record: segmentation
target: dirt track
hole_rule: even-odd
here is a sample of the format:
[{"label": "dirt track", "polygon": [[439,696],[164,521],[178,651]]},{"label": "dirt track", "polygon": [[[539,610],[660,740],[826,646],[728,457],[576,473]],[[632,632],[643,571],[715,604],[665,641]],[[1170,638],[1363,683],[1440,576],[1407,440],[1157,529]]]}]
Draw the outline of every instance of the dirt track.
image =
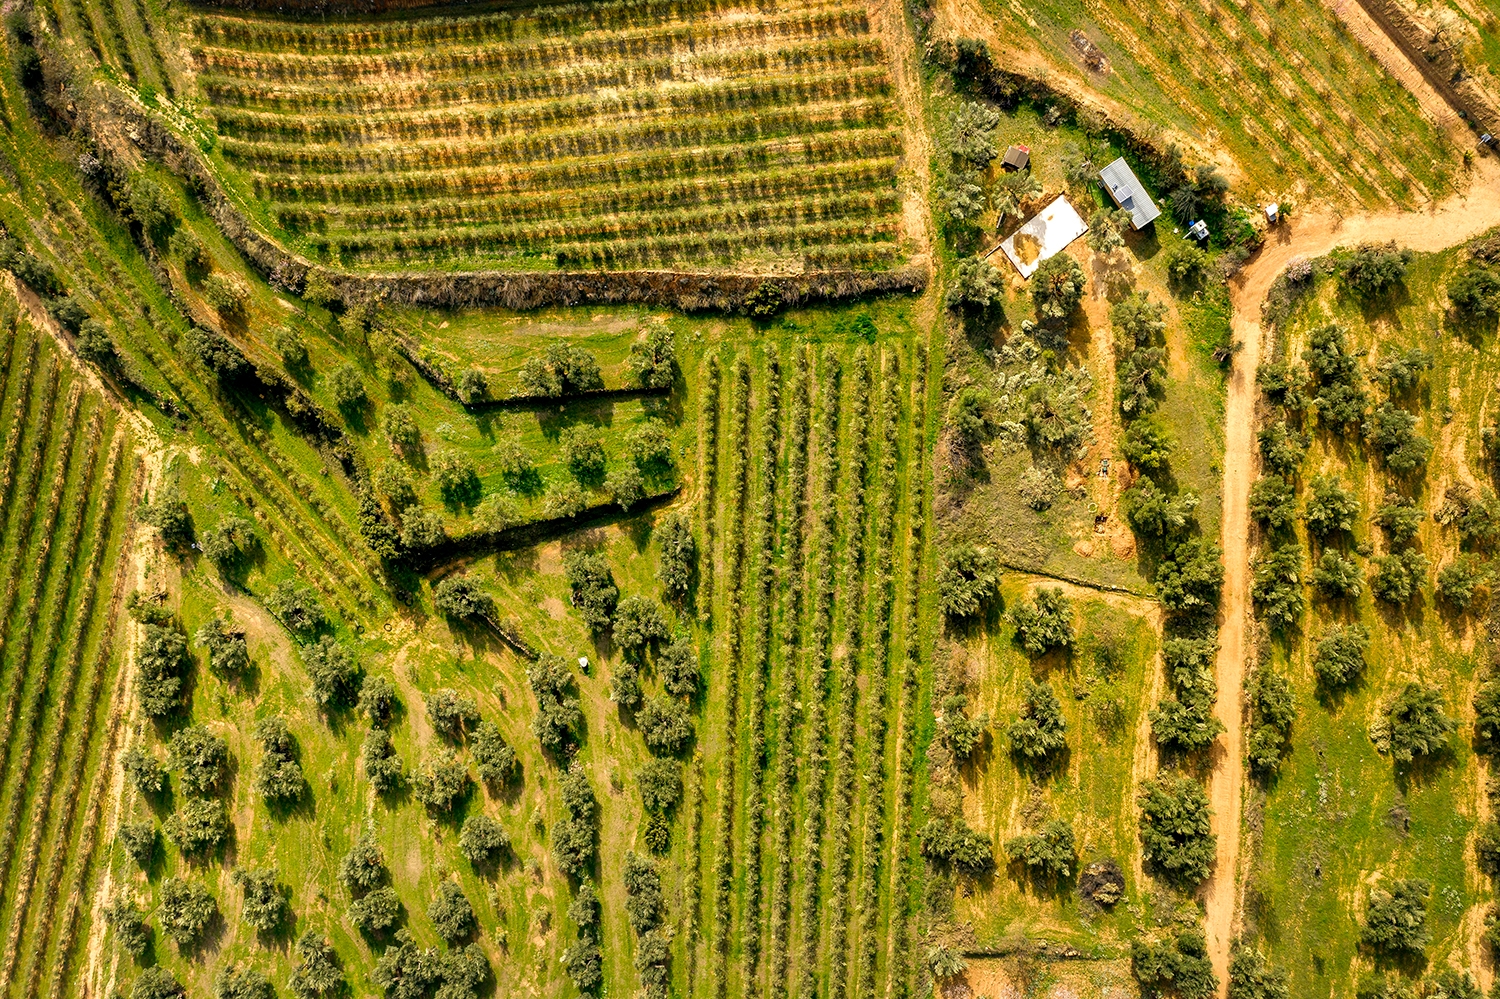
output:
[{"label": "dirt track", "polygon": [[1444,250],[1500,223],[1500,163],[1489,155],[1477,161],[1469,190],[1422,211],[1364,214],[1341,219],[1331,214],[1313,214],[1285,222],[1232,284],[1234,338],[1243,344],[1227,386],[1222,535],[1226,568],[1217,665],[1219,696],[1217,712],[1226,729],[1223,752],[1218,755],[1210,786],[1217,851],[1215,871],[1206,886],[1206,934],[1222,993],[1226,989],[1230,944],[1236,932],[1243,765],[1241,689],[1248,650],[1247,632],[1250,621],[1250,595],[1248,492],[1256,474],[1254,411],[1256,399],[1255,377],[1262,345],[1259,321],[1261,305],[1273,281],[1294,257],[1317,257],[1340,245],[1392,240],[1421,252]]}]

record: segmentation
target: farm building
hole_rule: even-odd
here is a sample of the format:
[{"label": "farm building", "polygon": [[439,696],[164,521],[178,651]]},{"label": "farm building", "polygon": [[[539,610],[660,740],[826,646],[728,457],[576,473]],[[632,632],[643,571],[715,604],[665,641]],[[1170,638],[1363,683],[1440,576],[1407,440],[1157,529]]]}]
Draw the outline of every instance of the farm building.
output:
[{"label": "farm building", "polygon": [[1030,154],[1029,147],[1022,145],[1010,145],[1005,152],[1002,162],[1004,169],[1022,171],[1028,167]]},{"label": "farm building", "polygon": [[1130,212],[1134,229],[1139,230],[1153,222],[1160,214],[1159,209],[1122,156],[1100,169],[1100,177],[1116,206]]},{"label": "farm building", "polygon": [[1069,244],[1087,231],[1087,225],[1064,196],[1060,196],[999,245],[1023,278],[1029,279],[1043,261],[1060,252]]}]

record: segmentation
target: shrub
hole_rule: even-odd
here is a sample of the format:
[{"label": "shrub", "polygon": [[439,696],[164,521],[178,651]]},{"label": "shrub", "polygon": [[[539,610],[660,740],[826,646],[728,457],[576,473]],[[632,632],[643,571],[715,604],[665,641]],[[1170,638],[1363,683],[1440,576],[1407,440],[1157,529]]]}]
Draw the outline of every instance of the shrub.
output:
[{"label": "shrub", "polygon": [[1494,748],[1500,744],[1500,679],[1489,679],[1481,685],[1475,695],[1473,702],[1476,717],[1475,722],[1475,734],[1477,739],[1483,746],[1485,752],[1493,752]]},{"label": "shrub", "polygon": [[1363,674],[1366,668],[1365,654],[1368,643],[1368,633],[1358,625],[1335,627],[1326,632],[1319,642],[1313,657],[1313,670],[1320,686],[1330,690],[1344,688],[1356,682]]},{"label": "shrub", "polygon": [[350,921],[360,932],[370,935],[384,934],[397,925],[401,915],[401,903],[398,893],[388,885],[371,890],[351,903],[348,913]]},{"label": "shrub", "polygon": [[587,507],[587,499],[577,482],[567,481],[559,484],[546,495],[543,505],[543,516],[549,519],[569,519],[579,516]]},{"label": "shrub", "polygon": [[552,833],[554,855],[566,875],[580,878],[595,859],[598,828],[597,800],[582,769],[575,764],[565,771],[561,780],[561,788],[566,817],[554,825]]},{"label": "shrub", "polygon": [[313,930],[308,930],[298,939],[295,949],[300,960],[289,978],[288,987],[300,999],[316,999],[337,994],[346,988],[346,983],[333,948],[323,935]]},{"label": "shrub", "polygon": [[201,273],[209,269],[211,261],[205,246],[195,233],[188,229],[182,228],[174,232],[168,241],[168,251],[179,258],[185,272],[192,274]]},{"label": "shrub", "polygon": [[481,781],[493,785],[504,785],[513,780],[519,771],[519,763],[514,748],[509,745],[498,728],[494,723],[486,721],[479,724],[469,738],[469,747]]},{"label": "shrub", "polygon": [[1440,525],[1455,528],[1464,546],[1485,548],[1493,545],[1500,536],[1500,505],[1493,492],[1487,489],[1482,494],[1462,483],[1455,483],[1446,489],[1443,502],[1433,516]]},{"label": "shrub", "polygon": [[1279,531],[1291,526],[1296,516],[1296,500],[1294,486],[1277,474],[1272,474],[1258,479],[1252,487],[1249,496],[1249,511],[1254,518],[1268,530]]},{"label": "shrub", "polygon": [[1393,543],[1402,544],[1408,542],[1416,535],[1425,516],[1424,511],[1412,500],[1394,493],[1386,493],[1384,504],[1372,519],[1382,528]]},{"label": "shrub", "polygon": [[1191,691],[1179,691],[1181,698],[1164,698],[1149,714],[1153,737],[1160,747],[1181,752],[1194,752],[1208,747],[1225,728],[1213,713],[1213,699]]},{"label": "shrub", "polygon": [[118,359],[118,349],[108,330],[100,321],[89,318],[83,321],[77,332],[75,344],[80,357],[101,367],[111,367]]},{"label": "shrub", "polygon": [[1020,713],[1007,730],[1013,753],[1029,761],[1041,761],[1066,748],[1066,723],[1062,715],[1061,706],[1050,684],[1028,680]]},{"label": "shrub", "polygon": [[1282,751],[1296,716],[1296,710],[1290,684],[1285,675],[1263,668],[1257,668],[1247,680],[1246,687],[1251,710],[1251,729],[1248,740],[1247,758],[1253,773],[1263,775],[1275,772],[1281,764]]},{"label": "shrub", "polygon": [[218,790],[228,759],[228,747],[224,740],[199,724],[180,729],[172,736],[169,747],[172,769],[179,771],[179,781],[184,790],[193,795],[210,795]]},{"label": "shrub", "polygon": [[671,436],[665,425],[660,419],[653,417],[636,426],[627,437],[625,453],[633,466],[655,473],[666,472],[674,464]]},{"label": "shrub", "polygon": [[1340,276],[1345,284],[1356,296],[1367,299],[1380,295],[1404,279],[1407,268],[1413,257],[1412,251],[1398,247],[1393,241],[1384,244],[1362,243],[1346,257],[1338,261]]},{"label": "shrub", "polygon": [[368,404],[368,398],[364,384],[357,368],[351,363],[347,363],[333,371],[329,377],[329,390],[337,406],[344,411],[358,410]]},{"label": "shrub", "polygon": [[160,532],[164,545],[170,550],[180,552],[186,549],[193,541],[192,521],[186,505],[175,482],[169,482],[163,485],[154,503],[142,505],[140,512],[143,519]]},{"label": "shrub", "polygon": [[657,926],[664,915],[665,905],[659,872],[651,861],[630,851],[626,854],[622,871],[626,894],[626,912],[633,930],[638,934],[646,933]]},{"label": "shrub", "polygon": [[1371,727],[1371,736],[1380,750],[1391,754],[1394,759],[1409,763],[1419,756],[1435,755],[1446,748],[1449,736],[1458,726],[1457,721],[1446,715],[1443,709],[1442,693],[1439,688],[1410,682],[1389,702],[1382,715]]},{"label": "shrub", "polygon": [[602,966],[602,953],[596,940],[591,937],[579,941],[565,949],[562,958],[562,963],[576,989],[583,993],[591,993],[597,990],[603,981]]},{"label": "shrub", "polygon": [[947,425],[951,429],[954,439],[966,452],[974,453],[988,438],[992,429],[990,416],[991,398],[987,392],[975,386],[966,386],[957,393],[948,413]]},{"label": "shrub", "polygon": [[1359,513],[1359,503],[1355,496],[1336,478],[1329,476],[1317,476],[1311,483],[1311,496],[1306,504],[1305,519],[1309,533],[1318,538],[1325,538],[1336,533],[1350,532]]},{"label": "shrub", "polygon": [[386,794],[398,787],[404,778],[404,768],[387,731],[379,726],[370,729],[363,742],[361,753],[361,761],[367,777],[377,794]]},{"label": "shrub", "polygon": [[249,292],[239,280],[223,272],[213,272],[202,283],[202,293],[204,301],[220,315],[241,316],[245,314],[249,301]]},{"label": "shrub", "polygon": [[491,862],[510,845],[509,838],[499,823],[489,816],[479,814],[467,817],[463,823],[459,838],[459,850],[473,865],[480,866]]},{"label": "shrub", "polygon": [[177,225],[178,217],[172,201],[165,188],[158,182],[143,173],[131,177],[125,184],[126,203],[131,216],[140,224],[147,237],[154,240],[160,236],[164,236]]},{"label": "shrub", "polygon": [[1277,420],[1259,431],[1257,437],[1262,459],[1269,470],[1288,479],[1293,477],[1303,461],[1307,445],[1306,441],[1294,431],[1288,428],[1285,422]]},{"label": "shrub", "polygon": [[187,661],[187,648],[185,639],[175,630],[148,623],[144,628],[143,639],[136,653],[137,693],[143,710],[149,717],[162,718],[174,713],[182,706],[183,678]]},{"label": "shrub", "polygon": [[158,965],[144,969],[133,986],[130,995],[130,999],[185,999],[187,993],[172,972]]},{"label": "shrub", "polygon": [[663,814],[672,810],[680,801],[682,794],[681,764],[672,759],[651,759],[642,765],[637,775],[637,781],[644,809],[649,813]]},{"label": "shrub", "polygon": [[1477,559],[1471,555],[1461,555],[1438,572],[1437,580],[1437,593],[1442,600],[1459,610],[1466,610],[1473,605],[1485,587],[1487,576]]},{"label": "shrub", "polygon": [[619,602],[615,612],[613,626],[613,640],[627,656],[638,657],[644,654],[651,645],[668,640],[672,635],[659,605],[647,598],[636,595]]},{"label": "shrub", "polygon": [[489,386],[487,377],[482,370],[475,368],[469,368],[462,373],[457,381],[456,390],[459,400],[466,405],[474,405],[486,399],[489,394]]},{"label": "shrub", "polygon": [[174,940],[180,948],[189,949],[196,945],[204,932],[220,913],[216,901],[202,883],[177,877],[169,877],[163,882],[160,893],[159,916],[164,932]]},{"label": "shrub", "polygon": [[1131,971],[1139,984],[1143,997],[1170,994],[1178,999],[1212,999],[1217,993],[1218,981],[1207,953],[1206,941],[1198,930],[1181,930],[1175,939],[1152,943],[1140,940],[1131,943]]},{"label": "shrub", "polygon": [[1397,474],[1405,474],[1425,465],[1432,451],[1431,441],[1415,432],[1417,419],[1415,415],[1386,401],[1372,412],[1364,426],[1365,435],[1380,453],[1388,469]]},{"label": "shrub", "polygon": [[1062,486],[1061,481],[1056,474],[1044,466],[1033,464],[1022,472],[1017,482],[1017,492],[1031,509],[1038,512],[1044,512],[1052,506]]},{"label": "shrub", "polygon": [[1154,481],[1143,477],[1123,495],[1126,521],[1136,533],[1151,538],[1164,539],[1179,535],[1192,524],[1192,516],[1199,502],[1197,496],[1191,493],[1181,493],[1170,495],[1155,485]]},{"label": "shrub", "polygon": [[280,326],[272,333],[272,347],[281,357],[285,366],[294,371],[306,369],[310,363],[310,357],[304,342],[296,331],[286,326]]},{"label": "shrub", "polygon": [[125,773],[132,783],[143,796],[151,797],[161,793],[166,785],[166,771],[158,759],[148,750],[137,744],[124,754],[122,765]]},{"label": "shrub", "polygon": [[363,677],[362,667],[348,647],[325,634],[316,642],[302,648],[301,654],[311,681],[310,691],[315,703],[325,708],[348,705],[356,702]]},{"label": "shrub", "polygon": [[1426,925],[1426,905],[1431,885],[1422,879],[1392,879],[1386,887],[1376,887],[1371,890],[1360,940],[1362,944],[1381,954],[1421,954],[1430,938]]},{"label": "shrub", "polygon": [[1071,877],[1077,858],[1076,841],[1072,825],[1064,821],[1056,820],[1049,823],[1038,832],[1013,838],[1005,843],[1005,850],[1011,861],[1023,864],[1030,875],[1041,880],[1058,881]]},{"label": "shrub", "polygon": [[451,812],[457,802],[468,792],[470,779],[466,766],[453,749],[438,749],[415,774],[412,781],[413,794],[431,812],[446,814]]},{"label": "shrub", "polygon": [[1303,612],[1303,596],[1301,580],[1302,551],[1300,545],[1288,544],[1259,555],[1253,563],[1252,597],[1259,611],[1274,629],[1289,629],[1295,627]]},{"label": "shrub", "polygon": [[242,915],[246,923],[260,933],[271,933],[283,925],[290,913],[286,889],[279,881],[279,873],[275,867],[264,869],[237,868],[233,873],[233,880],[242,889],[243,895]]},{"label": "shrub", "polygon": [[138,959],[144,955],[150,944],[150,929],[145,923],[141,912],[133,900],[122,894],[116,894],[104,911],[105,919],[123,949],[133,957]]},{"label": "shrub", "polygon": [[677,639],[658,655],[656,669],[666,693],[673,697],[691,698],[697,694],[701,678],[697,655],[691,643],[685,639]]},{"label": "shrub", "polygon": [[398,512],[403,512],[417,505],[418,499],[412,479],[406,469],[394,462],[388,462],[375,473],[372,483],[378,492],[385,496],[391,507]]},{"label": "shrub", "polygon": [[982,712],[972,718],[965,713],[967,696],[958,692],[945,698],[942,704],[942,713],[938,720],[939,734],[952,750],[959,761],[967,760],[978,746],[990,724],[990,719],[987,713]]},{"label": "shrub", "polygon": [[657,754],[676,755],[684,749],[693,736],[693,726],[688,707],[673,698],[647,697],[637,715],[637,720],[647,747]]},{"label": "shrub", "polygon": [[261,720],[254,729],[254,737],[261,747],[262,755],[256,766],[253,785],[256,792],[269,802],[288,802],[298,800],[306,789],[306,782],[301,768],[296,759],[296,741],[283,719],[277,715]]},{"label": "shrub", "polygon": [[989,837],[968,827],[961,818],[935,816],[929,820],[920,833],[920,849],[923,856],[938,863],[948,864],[971,876],[981,875],[994,866],[993,846]]},{"label": "shrub", "polygon": [[925,962],[928,970],[935,981],[944,982],[963,974],[967,969],[967,963],[961,954],[946,945],[938,944],[928,949]]},{"label": "shrub", "polygon": [[1090,218],[1087,244],[1094,252],[1106,255],[1125,246],[1125,227],[1133,225],[1130,213],[1124,210],[1100,208]]},{"label": "shrub", "polygon": [[1166,326],[1166,308],[1164,304],[1153,301],[1147,292],[1141,291],[1130,294],[1112,306],[1109,313],[1110,322],[1116,335],[1116,348],[1123,353],[1154,346],[1162,340]]},{"label": "shrub", "polygon": [[939,609],[948,618],[964,618],[978,615],[999,596],[1000,573],[998,559],[991,550],[964,543],[950,547],[942,555],[937,582]]},{"label": "shrub", "polygon": [[1042,262],[1031,278],[1031,292],[1034,309],[1040,322],[1062,323],[1067,321],[1081,302],[1085,291],[1085,276],[1081,267],[1074,258],[1066,254],[1057,254]]},{"label": "shrub", "polygon": [[415,551],[436,547],[447,541],[448,537],[441,516],[434,511],[411,509],[404,514],[401,535],[401,543],[405,548]]},{"label": "shrub", "polygon": [[1448,280],[1447,290],[1449,301],[1457,312],[1472,319],[1478,319],[1500,315],[1500,276],[1476,260],[1470,260],[1459,273]]},{"label": "shrub", "polygon": [[1185,774],[1160,773],[1145,786],[1139,797],[1141,812],[1141,837],[1145,859],[1150,868],[1169,881],[1184,887],[1196,885],[1207,877],[1215,857],[1215,838],[1210,829],[1210,811],[1207,795],[1197,782]]},{"label": "shrub", "polygon": [[1425,556],[1417,552],[1409,550],[1404,552],[1388,554],[1374,560],[1375,572],[1371,579],[1372,592],[1380,599],[1395,605],[1403,605],[1410,601],[1419,589],[1428,566]]},{"label": "shrub", "polygon": [[604,473],[606,457],[598,431],[595,427],[585,424],[577,424],[564,429],[560,437],[560,454],[574,476],[582,482],[596,482]]},{"label": "shrub", "polygon": [[1475,836],[1475,852],[1476,862],[1481,872],[1491,877],[1500,876],[1500,825],[1493,820],[1480,827]]},{"label": "shrub", "polygon": [[990,105],[973,101],[964,101],[950,117],[947,137],[950,150],[953,155],[981,169],[988,167],[998,154],[994,138],[994,133],[1000,122],[1000,112]]},{"label": "shrub", "polygon": [[1084,866],[1081,872],[1078,887],[1080,896],[1102,907],[1109,908],[1124,898],[1126,883],[1123,873],[1117,861],[1112,858],[1107,858]]},{"label": "shrub", "polygon": [[1164,348],[1153,347],[1136,350],[1118,364],[1117,377],[1120,411],[1128,418],[1149,414],[1156,408],[1156,398],[1165,391],[1167,383],[1166,373],[1167,355]]},{"label": "shrub", "polygon": [[289,580],[276,585],[265,598],[266,607],[291,631],[301,637],[309,637],[321,630],[328,624],[327,618],[315,591],[311,587]]},{"label": "shrub", "polygon": [[555,752],[562,750],[568,743],[582,718],[578,700],[572,695],[573,679],[567,661],[560,656],[543,653],[527,670],[529,683],[538,702],[539,709],[533,720],[533,729],[543,748]]},{"label": "shrub", "polygon": [[134,862],[143,870],[149,870],[158,844],[158,834],[155,826],[148,818],[138,822],[121,824],[119,834],[122,846]]},{"label": "shrub", "polygon": [[662,521],[656,532],[660,552],[657,576],[668,599],[682,601],[689,595],[696,570],[697,558],[696,542],[691,530],[689,519],[685,514],[679,512],[670,515]]},{"label": "shrub", "polygon": [[468,507],[477,504],[482,495],[482,485],[474,466],[468,457],[454,450],[446,449],[435,455],[432,466],[433,479],[445,504]]},{"label": "shrub", "polygon": [[1158,566],[1155,583],[1161,603],[1169,611],[1175,613],[1196,613],[1217,608],[1223,580],[1222,552],[1217,545],[1203,538],[1193,538],[1179,544]]},{"label": "shrub", "polygon": [[236,516],[226,516],[202,533],[200,543],[203,554],[222,571],[229,572],[241,567],[246,559],[253,553],[258,543],[252,524],[247,519]]},{"label": "shrub", "polygon": [[643,500],[646,494],[644,478],[638,467],[633,464],[627,464],[609,472],[604,481],[604,490],[620,507],[622,511],[628,511]]},{"label": "shrub", "polygon": [[1071,603],[1063,594],[1061,588],[1042,587],[1037,590],[1033,602],[1021,602],[1010,612],[1010,619],[1016,630],[1016,637],[1031,656],[1039,656],[1053,649],[1072,645],[1075,639]]},{"label": "shrub", "polygon": [[429,720],[435,731],[446,738],[456,740],[461,738],[467,726],[479,720],[478,708],[473,699],[459,695],[454,689],[443,688],[426,695],[425,704]]},{"label": "shrub", "polygon": [[382,852],[373,835],[367,832],[361,836],[340,861],[337,878],[351,894],[360,895],[384,884],[389,876]]},{"label": "shrub", "polygon": [[1208,257],[1202,250],[1185,243],[1178,243],[1168,248],[1164,256],[1165,263],[1169,279],[1173,284],[1180,286],[1190,286],[1200,282],[1206,272]]},{"label": "shrub", "polygon": [[1330,549],[1323,552],[1313,572],[1312,582],[1321,595],[1329,599],[1357,599],[1362,591],[1362,581],[1358,564],[1354,558],[1342,556],[1336,551]]},{"label": "shrub", "polygon": [[1394,352],[1378,361],[1375,366],[1375,379],[1387,386],[1392,393],[1406,392],[1415,387],[1423,373],[1431,369],[1434,362],[1433,355],[1420,347],[1415,347],[1403,352]]},{"label": "shrub", "polygon": [[1148,474],[1165,471],[1173,448],[1171,436],[1162,425],[1151,419],[1142,419],[1132,422],[1120,439],[1121,455],[1134,467]]},{"label": "shrub", "polygon": [[1286,970],[1273,966],[1257,951],[1241,947],[1235,950],[1230,964],[1228,994],[1229,999],[1289,999],[1290,993]]},{"label": "shrub", "polygon": [[382,415],[382,428],[393,449],[410,455],[421,450],[421,433],[409,407],[403,404],[393,404],[385,408]]},{"label": "shrub", "polygon": [[399,701],[394,684],[387,676],[377,675],[368,678],[362,683],[358,700],[359,710],[365,715],[372,726],[379,726],[389,721]]},{"label": "shrub", "polygon": [[626,366],[632,377],[642,388],[655,389],[669,388],[675,380],[677,372],[674,334],[665,327],[659,326],[651,329],[644,337],[632,343]]},{"label": "shrub", "polygon": [[602,554],[575,550],[564,558],[565,575],[570,588],[573,602],[589,629],[597,635],[612,625],[614,612],[618,598],[618,590],[614,583],[608,562]]},{"label": "shrub", "polygon": [[[1257,370],[1256,382],[1272,402],[1292,410],[1302,410],[1306,405],[1305,388],[1309,376],[1307,370],[1300,365],[1287,361],[1261,363]],[[1278,421],[1274,426],[1281,426],[1282,431],[1286,432],[1285,424]]]},{"label": "shrub", "polygon": [[939,190],[939,195],[947,216],[963,226],[973,222],[985,211],[986,201],[978,172],[971,170],[958,170],[947,173]]},{"label": "shrub", "polygon": [[967,311],[986,311],[1004,298],[1004,279],[1000,272],[986,260],[978,257],[969,257],[959,261],[955,266],[951,283],[945,295],[944,303],[948,309]]}]

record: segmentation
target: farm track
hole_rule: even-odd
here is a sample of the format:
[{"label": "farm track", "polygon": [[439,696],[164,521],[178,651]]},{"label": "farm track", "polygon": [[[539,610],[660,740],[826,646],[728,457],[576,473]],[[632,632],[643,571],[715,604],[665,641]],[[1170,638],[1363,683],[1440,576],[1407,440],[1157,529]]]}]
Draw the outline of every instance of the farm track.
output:
[{"label": "farm track", "polygon": [[1246,658],[1252,651],[1249,641],[1250,591],[1248,494],[1257,472],[1255,438],[1256,372],[1263,344],[1259,316],[1271,284],[1291,259],[1320,257],[1337,246],[1393,240],[1418,252],[1435,252],[1457,245],[1500,223],[1500,166],[1491,155],[1478,159],[1468,192],[1449,198],[1421,213],[1391,212],[1350,215],[1312,214],[1287,220],[1231,284],[1234,338],[1243,345],[1229,379],[1226,403],[1222,535],[1226,567],[1216,672],[1220,694],[1215,710],[1225,726],[1225,752],[1219,756],[1210,781],[1213,831],[1218,839],[1215,869],[1205,888],[1206,934],[1222,994],[1226,994],[1230,948],[1238,918],[1241,812],[1244,782],[1241,696]]}]

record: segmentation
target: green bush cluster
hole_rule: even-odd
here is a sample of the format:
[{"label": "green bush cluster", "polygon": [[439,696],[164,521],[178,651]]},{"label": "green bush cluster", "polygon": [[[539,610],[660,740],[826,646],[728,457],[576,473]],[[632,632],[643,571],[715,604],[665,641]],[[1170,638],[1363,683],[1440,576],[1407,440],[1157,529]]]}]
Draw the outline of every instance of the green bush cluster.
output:
[{"label": "green bush cluster", "polygon": [[1247,761],[1252,773],[1261,777],[1272,776],[1279,770],[1297,713],[1289,680],[1284,674],[1260,666],[1246,678],[1246,698],[1250,708],[1250,728],[1246,742]]},{"label": "green bush cluster", "polygon": [[1163,660],[1172,695],[1162,700],[1150,713],[1153,737],[1162,749],[1180,752],[1194,752],[1207,748],[1225,728],[1214,714],[1217,685],[1215,661],[1219,643],[1212,637],[1203,638],[1173,637],[1163,643]]}]

